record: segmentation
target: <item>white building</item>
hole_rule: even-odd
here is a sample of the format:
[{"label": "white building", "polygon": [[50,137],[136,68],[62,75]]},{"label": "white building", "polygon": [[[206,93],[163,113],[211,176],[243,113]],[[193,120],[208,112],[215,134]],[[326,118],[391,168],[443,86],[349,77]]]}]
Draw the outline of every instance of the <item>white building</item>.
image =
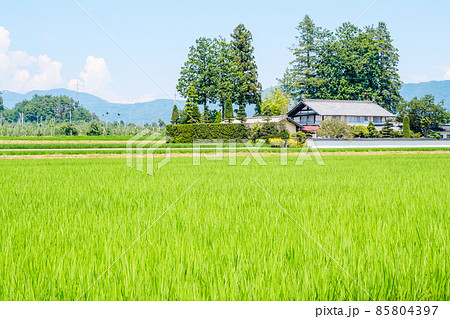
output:
[{"label": "white building", "polygon": [[[300,127],[301,126],[296,123],[295,123],[285,115],[281,115],[277,116],[273,116],[267,117],[268,116],[250,117],[246,117],[243,123],[246,125],[251,127],[257,123],[280,123],[284,125],[290,134],[293,134],[299,131]],[[231,123],[241,123],[241,121],[232,118]],[[228,121],[224,121],[221,123],[228,123]]]},{"label": "white building", "polygon": [[[322,121],[331,118],[336,118],[345,122],[350,125],[361,125],[368,126],[371,121],[379,131],[388,119],[394,119],[395,115],[386,110],[374,102],[368,101],[330,100],[303,99],[285,115],[266,117],[246,117],[243,123],[249,126],[253,126],[254,124],[268,122],[283,123],[290,134],[300,131],[310,132],[314,134],[319,128]],[[230,123],[240,123],[240,120],[232,119]]]},{"label": "white building", "polygon": [[377,126],[381,128],[385,123],[386,119],[390,118],[394,119],[395,115],[386,110],[374,102],[366,101],[331,100],[313,100],[306,99],[301,101],[291,110],[287,114],[288,117],[303,126],[319,126],[322,120],[332,117],[344,121],[350,125],[362,125],[367,126],[371,121],[377,128]]},{"label": "white building", "polygon": [[446,139],[450,139],[450,124],[445,124],[447,125],[443,125],[442,124],[441,129],[443,129],[443,131],[440,131],[437,133],[441,134],[442,138]]}]

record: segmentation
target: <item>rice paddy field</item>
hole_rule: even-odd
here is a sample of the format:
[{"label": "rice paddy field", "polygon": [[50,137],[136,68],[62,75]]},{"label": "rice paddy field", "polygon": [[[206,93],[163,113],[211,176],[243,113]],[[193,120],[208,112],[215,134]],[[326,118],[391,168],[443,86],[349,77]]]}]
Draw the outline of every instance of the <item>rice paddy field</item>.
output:
[{"label": "rice paddy field", "polygon": [[259,166],[253,159],[248,166],[241,165],[245,157],[238,157],[236,166],[229,166],[227,161],[202,161],[200,166],[192,166],[192,158],[173,158],[152,176],[125,166],[125,159],[0,159],[0,300],[372,300],[450,300],[449,266],[450,154],[411,154],[407,155],[343,156],[324,156],[325,165],[321,166],[312,160],[296,166],[297,157],[289,156],[288,166],[280,166],[278,156],[265,157],[266,166]]}]

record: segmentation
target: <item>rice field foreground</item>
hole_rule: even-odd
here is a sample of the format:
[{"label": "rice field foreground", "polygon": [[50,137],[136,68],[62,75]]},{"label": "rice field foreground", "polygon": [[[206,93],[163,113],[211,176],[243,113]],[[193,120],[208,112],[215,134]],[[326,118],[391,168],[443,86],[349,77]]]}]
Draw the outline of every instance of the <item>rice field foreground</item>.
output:
[{"label": "rice field foreground", "polygon": [[375,300],[449,300],[450,294],[448,258],[450,190],[450,154],[429,155],[331,156],[325,158],[326,166],[319,166],[313,160],[295,167],[296,157],[289,157],[289,166],[280,166],[278,157],[264,157],[268,165],[259,167],[253,160],[248,166],[240,165],[246,157],[237,157],[237,166],[229,166],[227,161],[202,161],[201,166],[192,166],[192,158],[175,158],[151,176],[125,166],[125,159],[86,159],[0,160],[0,214],[1,218],[0,249],[0,300],[369,300],[371,295]]}]

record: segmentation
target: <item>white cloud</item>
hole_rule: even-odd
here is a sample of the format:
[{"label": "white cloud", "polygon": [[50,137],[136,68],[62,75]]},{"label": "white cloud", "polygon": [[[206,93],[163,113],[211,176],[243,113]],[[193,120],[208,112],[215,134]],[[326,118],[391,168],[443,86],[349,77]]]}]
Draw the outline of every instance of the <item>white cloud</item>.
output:
[{"label": "white cloud", "polygon": [[417,83],[426,82],[430,81],[430,78],[426,75],[413,75],[410,79],[410,80],[405,81],[408,83]]},{"label": "white cloud", "polygon": [[62,66],[61,62],[54,61],[47,55],[41,55],[37,57],[32,56],[24,51],[10,51],[9,47],[11,43],[9,31],[0,26],[0,89],[13,91],[23,93],[33,90],[44,90],[53,88],[59,86],[63,83],[60,73]]},{"label": "white cloud", "polygon": [[8,51],[10,45],[10,41],[9,37],[10,33],[4,27],[0,26],[0,53],[4,53]]},{"label": "white cloud", "polygon": [[72,90],[79,90],[88,93],[96,95],[105,99],[110,100],[119,99],[118,95],[111,91],[108,87],[112,81],[110,73],[107,66],[106,61],[102,58],[97,58],[92,56],[88,56],[85,63],[84,70],[79,73],[79,79],[71,79],[68,84],[68,88]]},{"label": "white cloud", "polygon": [[153,95],[144,95],[144,96],[128,98],[123,98],[111,100],[108,100],[111,102],[125,104],[130,104],[146,102],[152,101],[156,99],[157,98]]},{"label": "white cloud", "polygon": [[449,67],[446,71],[445,75],[444,76],[444,80],[450,80],[450,69]]}]

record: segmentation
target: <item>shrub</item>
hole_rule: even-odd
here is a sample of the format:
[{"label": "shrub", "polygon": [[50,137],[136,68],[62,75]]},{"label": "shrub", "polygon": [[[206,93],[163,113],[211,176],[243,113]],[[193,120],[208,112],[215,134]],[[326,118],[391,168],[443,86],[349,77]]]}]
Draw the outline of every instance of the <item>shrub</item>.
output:
[{"label": "shrub", "polygon": [[318,136],[333,138],[352,138],[353,136],[350,126],[346,124],[346,122],[340,120],[335,118],[330,118],[321,122],[320,128],[317,132]]},{"label": "shrub", "polygon": [[432,133],[431,131],[428,135],[429,138],[440,139],[442,138],[442,135],[437,132],[432,131]]},{"label": "shrub", "polygon": [[70,136],[74,136],[79,135],[79,131],[77,127],[72,123],[64,123],[58,128],[57,132],[61,135]]},{"label": "shrub", "polygon": [[393,130],[391,134],[391,137],[396,138],[400,138],[404,137],[402,132],[398,130]]},{"label": "shrub", "polygon": [[393,120],[391,119],[386,119],[385,123],[380,132],[380,137],[385,138],[390,138],[394,137],[393,128]]},{"label": "shrub", "polygon": [[301,142],[300,144],[297,140],[291,139],[273,138],[269,138],[269,140],[268,140],[272,148],[273,147],[296,147],[301,146]]},{"label": "shrub", "polygon": [[357,125],[359,126],[352,126],[351,129],[352,132],[355,137],[360,138],[368,138],[369,136],[369,132],[368,128],[362,125]]},{"label": "shrub", "polygon": [[[300,144],[304,144],[307,138],[311,137],[307,135],[307,133],[299,131],[299,132],[294,133],[292,137],[297,139]],[[310,133],[309,135],[311,135]]]},{"label": "shrub", "polygon": [[370,122],[367,128],[369,133],[368,137],[371,138],[375,138],[379,137],[380,134],[372,122]]},{"label": "shrub", "polygon": [[91,122],[88,127],[86,133],[86,135],[91,136],[98,136],[103,135],[103,128],[100,123],[95,121],[96,122]]},{"label": "shrub", "polygon": [[275,138],[288,139],[289,137],[289,133],[286,128],[282,124],[270,122],[265,123],[257,123],[252,127],[251,131],[250,138],[254,141],[258,139],[263,139],[267,141],[271,138]]},{"label": "shrub", "polygon": [[408,116],[405,116],[403,120],[403,134],[404,138],[410,138],[411,134],[410,127],[410,121]]},{"label": "shrub", "polygon": [[249,139],[249,129],[244,124],[222,123],[218,124],[214,123],[205,123],[201,124],[170,125],[166,125],[166,133],[168,137],[168,142],[173,143],[192,143],[196,139],[207,139],[211,140],[215,139],[219,139],[227,141],[232,140],[244,140]]}]

